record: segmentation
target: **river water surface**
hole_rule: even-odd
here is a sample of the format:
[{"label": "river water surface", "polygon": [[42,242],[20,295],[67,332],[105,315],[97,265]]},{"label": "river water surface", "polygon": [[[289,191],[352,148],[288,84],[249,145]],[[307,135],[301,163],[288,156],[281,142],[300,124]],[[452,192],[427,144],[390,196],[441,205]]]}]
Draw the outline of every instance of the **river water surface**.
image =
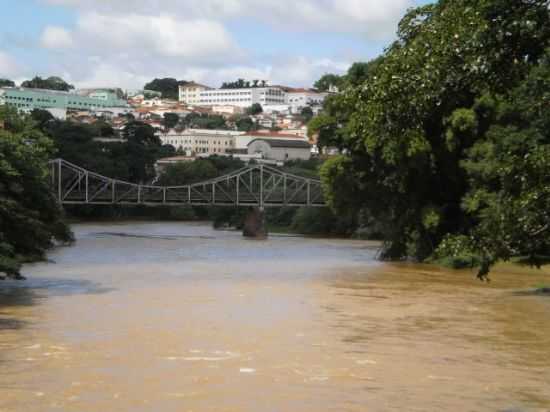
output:
[{"label": "river water surface", "polygon": [[540,283],[550,283],[550,274],[507,267],[493,274],[492,284],[479,283],[472,272],[453,272],[422,265],[376,263],[376,250],[366,242],[273,236],[262,242],[244,240],[239,233],[213,231],[208,225],[171,223],[79,224],[73,227],[78,241],[73,247],[55,249],[49,256],[52,262],[25,266],[28,282],[0,282],[0,412],[89,411],[188,411],[313,412],[336,411],[550,411],[550,298],[522,293]]}]

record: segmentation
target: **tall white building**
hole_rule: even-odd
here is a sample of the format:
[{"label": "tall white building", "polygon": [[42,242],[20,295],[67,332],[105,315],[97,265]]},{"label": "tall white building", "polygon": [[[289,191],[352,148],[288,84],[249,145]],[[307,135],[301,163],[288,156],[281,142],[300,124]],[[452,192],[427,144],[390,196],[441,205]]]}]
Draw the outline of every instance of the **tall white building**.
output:
[{"label": "tall white building", "polygon": [[188,105],[203,106],[235,106],[245,108],[257,103],[263,106],[278,105],[284,105],[286,102],[286,95],[283,89],[279,87],[264,87],[233,89],[211,89],[201,85],[193,83],[181,86],[179,92],[180,102]]}]

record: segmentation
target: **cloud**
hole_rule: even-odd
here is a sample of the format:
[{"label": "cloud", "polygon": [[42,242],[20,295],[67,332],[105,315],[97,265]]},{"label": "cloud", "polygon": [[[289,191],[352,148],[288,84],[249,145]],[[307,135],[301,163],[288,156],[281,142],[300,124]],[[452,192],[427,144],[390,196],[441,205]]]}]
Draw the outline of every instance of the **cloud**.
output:
[{"label": "cloud", "polygon": [[21,68],[19,64],[11,56],[4,52],[0,51],[0,78],[8,78],[19,75]]},{"label": "cloud", "polygon": [[289,30],[316,32],[351,32],[365,34],[374,38],[383,38],[393,35],[397,23],[407,9],[415,5],[414,0],[250,0],[57,0],[43,0],[51,4],[68,6],[90,11],[94,10],[102,13],[115,14],[124,14],[129,11],[146,15],[157,15],[159,10],[171,15],[182,17],[208,19],[221,21],[233,19],[250,18]]},{"label": "cloud", "polygon": [[[126,88],[138,88],[154,77],[174,77],[219,86],[222,82],[239,78],[268,80],[275,84],[287,84],[291,86],[308,86],[325,73],[343,73],[357,57],[354,45],[347,49],[346,37],[356,44],[358,36],[366,42],[375,38],[375,44],[392,39],[398,21],[408,8],[414,5],[414,0],[123,0],[39,0],[44,3],[74,8],[77,18],[71,31],[57,27],[48,27],[42,34],[42,46],[49,49],[62,49],[67,52],[49,64],[53,73],[65,73],[71,82],[78,86],[100,86],[119,85]],[[320,55],[318,46],[315,51],[303,50],[283,39],[280,43],[264,49],[244,50],[236,40],[251,35],[262,36],[261,26],[270,26],[268,42],[281,31],[288,40],[288,33],[319,33],[319,41],[335,33],[344,45],[336,50],[334,44],[327,45],[326,52]],[[272,50],[284,50],[289,49],[284,55]],[[251,27],[260,31],[250,34]]]},{"label": "cloud", "polygon": [[74,47],[74,43],[72,35],[69,31],[61,27],[53,26],[47,26],[44,30],[41,36],[40,43],[42,47],[49,49],[65,49]]},{"label": "cloud", "polygon": [[216,60],[239,55],[241,52],[228,31],[218,22],[206,20],[179,20],[169,15],[153,16],[130,14],[122,17],[92,12],[86,12],[79,17],[77,24],[76,35],[80,38],[82,44],[93,44],[94,48],[105,51],[114,50],[118,53],[122,50],[126,52],[135,51],[165,57],[176,57],[201,60]]},{"label": "cloud", "polygon": [[310,59],[306,57],[287,57],[282,61],[278,55],[275,61],[261,65],[241,65],[215,66],[211,67],[198,65],[187,67],[183,69],[175,63],[171,65],[146,65],[136,61],[118,62],[114,64],[102,62],[93,56],[86,66],[90,69],[80,73],[76,73],[76,78],[70,78],[81,87],[85,87],[117,85],[124,88],[139,88],[155,77],[176,77],[180,79],[192,80],[218,88],[225,81],[238,79],[236,78],[267,80],[272,84],[295,86],[310,86],[325,73],[342,73],[350,66],[350,62],[341,62],[328,59]]}]

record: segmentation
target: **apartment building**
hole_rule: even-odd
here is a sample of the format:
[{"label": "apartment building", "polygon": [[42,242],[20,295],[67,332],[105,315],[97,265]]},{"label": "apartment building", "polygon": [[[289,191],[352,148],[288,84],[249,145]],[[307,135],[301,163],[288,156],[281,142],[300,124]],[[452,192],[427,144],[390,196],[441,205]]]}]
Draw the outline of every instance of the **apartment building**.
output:
[{"label": "apartment building", "polygon": [[193,155],[201,154],[214,155],[220,155],[230,153],[235,147],[235,137],[245,134],[242,132],[219,130],[193,129],[187,129],[180,132],[171,129],[168,133],[160,134],[159,136],[163,144],[168,144],[173,146],[177,149]]},{"label": "apartment building", "polygon": [[103,93],[101,96],[95,95],[96,97],[81,95],[75,92],[68,92],[14,87],[12,88],[0,88],[0,105],[6,105],[17,108],[18,110],[29,112],[34,109],[57,110],[84,110],[89,111],[118,108],[123,109],[129,109],[127,102],[113,94]]},{"label": "apartment building", "polygon": [[193,106],[235,106],[245,108],[257,103],[263,106],[276,105],[284,105],[286,99],[284,90],[279,87],[263,87],[232,89],[211,89],[201,85],[190,83],[192,84],[182,85],[179,90],[180,102]]}]

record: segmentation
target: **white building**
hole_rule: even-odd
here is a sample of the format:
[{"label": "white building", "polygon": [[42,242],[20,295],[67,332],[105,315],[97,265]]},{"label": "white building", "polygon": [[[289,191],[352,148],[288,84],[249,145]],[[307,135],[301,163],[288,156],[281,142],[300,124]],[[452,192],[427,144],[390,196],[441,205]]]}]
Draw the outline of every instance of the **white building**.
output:
[{"label": "white building", "polygon": [[308,142],[307,137],[290,134],[274,132],[266,132],[257,131],[253,132],[250,132],[235,136],[235,150],[247,150],[250,142],[256,139],[272,139],[293,141],[297,141]]},{"label": "white building", "polygon": [[235,106],[226,105],[224,106],[213,106],[212,108],[212,112],[215,113],[225,115],[232,115],[239,114],[243,113],[243,108]]},{"label": "white building", "polygon": [[263,159],[273,160],[281,162],[292,160],[309,160],[311,156],[311,145],[306,141],[294,139],[283,139],[257,138],[250,142],[247,149],[249,155],[261,155]]},{"label": "white building", "polygon": [[235,138],[245,133],[239,132],[223,130],[187,129],[180,132],[171,129],[168,133],[160,134],[159,136],[163,144],[168,144],[173,146],[177,149],[193,155],[203,154],[212,155],[220,155],[230,153],[235,147]]},{"label": "white building", "polygon": [[324,101],[328,95],[328,93],[324,93],[311,89],[287,89],[285,103],[290,106],[292,112],[295,113],[299,111],[303,108],[309,106],[317,106],[321,107]]},{"label": "white building", "polygon": [[279,87],[262,87],[235,89],[211,89],[205,86],[193,83],[180,86],[179,91],[180,102],[192,106],[235,106],[245,108],[257,103],[263,106],[278,105],[284,105],[286,98],[284,90]]},{"label": "white building", "polygon": [[191,106],[197,105],[201,105],[201,93],[211,89],[207,86],[192,82],[185,85],[179,85],[179,99],[180,103],[184,103]]}]

